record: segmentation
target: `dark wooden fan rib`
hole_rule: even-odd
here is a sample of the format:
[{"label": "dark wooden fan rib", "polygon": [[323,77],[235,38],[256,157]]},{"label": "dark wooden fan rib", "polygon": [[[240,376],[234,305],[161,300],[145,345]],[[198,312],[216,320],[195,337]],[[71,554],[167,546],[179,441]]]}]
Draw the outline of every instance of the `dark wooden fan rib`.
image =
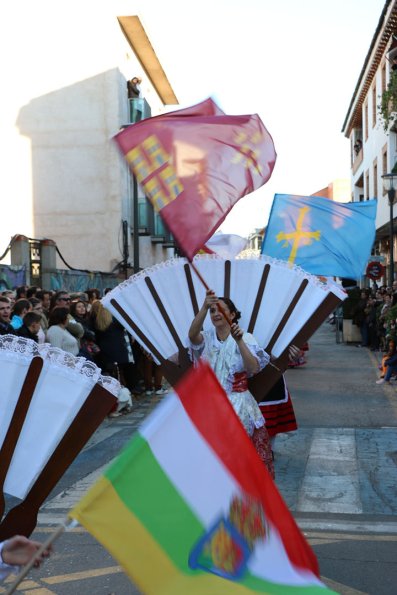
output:
[{"label": "dark wooden fan rib", "polygon": [[151,352],[160,363],[162,367],[162,372],[168,382],[173,386],[179,381],[185,372],[192,364],[185,348],[179,340],[181,346],[178,351],[178,364],[164,358],[162,354],[157,349],[119,304],[116,300],[111,299],[111,304],[124,320],[132,329],[136,335],[147,349],[147,350]]},{"label": "dark wooden fan rib", "polygon": [[5,503],[3,489],[4,484],[15,449],[30,405],[33,394],[43,367],[43,358],[35,356],[32,360],[27,371],[14,412],[0,451],[0,520],[4,514]]},{"label": "dark wooden fan rib", "polygon": [[29,536],[35,528],[37,521],[37,515],[40,507],[46,498],[94,432],[114,406],[117,400],[115,396],[101,386],[96,384],[91,391],[63,437],[56,448],[34,484],[23,501],[8,512],[0,526],[0,540],[7,539],[16,534]]},{"label": "dark wooden fan rib", "polygon": [[230,300],[230,292],[231,272],[231,263],[230,259],[225,261],[224,280],[224,291],[223,296],[229,298]]},{"label": "dark wooden fan rib", "polygon": [[342,301],[332,293],[329,293],[326,297],[324,301],[320,304],[304,326],[302,328],[293,339],[292,343],[300,347],[305,344],[319,327],[336,308]]},{"label": "dark wooden fan rib", "polygon": [[300,286],[295,294],[282,318],[277,327],[265,350],[270,354],[274,346],[291,315],[297,304],[305,289],[308,284],[308,280],[304,279],[301,283]]},{"label": "dark wooden fan rib", "polygon": [[256,298],[248,327],[247,332],[253,334],[255,326],[260,307],[265,289],[270,269],[270,265],[266,264],[263,270],[261,280],[258,289],[257,297]]},{"label": "dark wooden fan rib", "polygon": [[159,360],[162,364],[162,370],[165,377],[170,384],[174,386],[181,378],[185,372],[192,364],[188,355],[187,349],[183,344],[175,328],[153,283],[149,277],[145,277],[145,281],[169,331],[177,346],[178,350],[178,364],[165,359]]},{"label": "dark wooden fan rib", "polygon": [[150,277],[145,277],[145,281],[153,298],[168,329],[179,350],[183,349],[184,347],[178,334],[169,316],[159,295]]},{"label": "dark wooden fan rib", "polygon": [[190,265],[187,262],[184,266],[184,269],[187,283],[190,297],[193,310],[195,316],[198,314],[199,310],[196,293],[195,292]]},{"label": "dark wooden fan rib", "polygon": [[125,311],[115,299],[111,299],[110,302],[127,324],[132,328],[134,332],[144,344],[147,348],[160,362],[164,362],[164,358],[151,342]]}]

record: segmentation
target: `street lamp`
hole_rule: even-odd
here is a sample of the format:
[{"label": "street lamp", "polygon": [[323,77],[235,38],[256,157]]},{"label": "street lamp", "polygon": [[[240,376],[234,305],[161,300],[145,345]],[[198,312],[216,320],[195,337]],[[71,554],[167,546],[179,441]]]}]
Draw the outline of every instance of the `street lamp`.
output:
[{"label": "street lamp", "polygon": [[384,185],[388,195],[388,199],[390,210],[390,222],[389,220],[390,228],[389,234],[390,242],[390,252],[389,285],[391,288],[394,280],[394,265],[393,242],[393,205],[396,198],[396,194],[397,174],[389,173],[391,174],[385,174],[381,176],[384,181]]}]

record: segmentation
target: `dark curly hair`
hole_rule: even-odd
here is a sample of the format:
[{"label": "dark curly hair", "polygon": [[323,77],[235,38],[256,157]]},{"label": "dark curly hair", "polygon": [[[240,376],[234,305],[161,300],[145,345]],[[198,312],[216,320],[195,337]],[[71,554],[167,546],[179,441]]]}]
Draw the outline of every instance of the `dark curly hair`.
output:
[{"label": "dark curly hair", "polygon": [[230,298],[218,296],[218,299],[224,302],[231,314],[234,314],[233,322],[237,322],[241,317],[241,312],[237,310],[236,306]]}]

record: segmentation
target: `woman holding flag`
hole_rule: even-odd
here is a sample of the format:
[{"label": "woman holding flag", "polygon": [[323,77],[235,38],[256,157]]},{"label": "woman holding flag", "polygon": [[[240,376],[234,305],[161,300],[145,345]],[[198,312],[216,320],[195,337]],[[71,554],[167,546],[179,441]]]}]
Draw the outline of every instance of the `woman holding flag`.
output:
[{"label": "woman holding flag", "polygon": [[[228,397],[234,409],[255,447],[260,457],[273,477],[274,473],[269,437],[265,425],[265,421],[257,403],[248,389],[247,379],[258,372],[268,364],[270,359],[268,354],[260,347],[252,335],[243,331],[237,323],[241,315],[231,300],[227,298],[218,298],[212,290],[207,290],[203,305],[194,319],[189,330],[190,351],[193,361],[203,358],[209,363]],[[213,327],[205,332],[201,330],[209,310]]]}]

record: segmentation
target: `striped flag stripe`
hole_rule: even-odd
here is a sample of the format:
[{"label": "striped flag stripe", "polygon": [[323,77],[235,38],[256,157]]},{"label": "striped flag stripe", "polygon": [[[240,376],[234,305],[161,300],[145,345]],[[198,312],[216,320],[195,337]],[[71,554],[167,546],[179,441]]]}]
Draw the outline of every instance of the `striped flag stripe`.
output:
[{"label": "striped flag stripe", "polygon": [[[139,428],[139,432],[148,442],[152,451],[158,462],[203,525],[207,526],[212,523],[215,517],[223,512],[233,496],[241,492],[241,488],[234,478],[219,459],[192,422],[177,396],[172,392],[166,400],[159,405],[156,411],[157,415]],[[189,445],[189,466],[194,472],[190,474],[186,474],[186,467],[183,461],[187,457],[182,445]],[[208,484],[208,478],[212,478],[210,488]]]},{"label": "striped flag stripe", "polygon": [[[195,516],[187,504],[170,481],[153,455],[146,441],[138,434],[122,454],[119,464],[105,472],[105,476],[115,487],[117,495],[128,509],[132,511],[139,520],[153,536],[167,553],[175,565],[181,569],[187,566],[186,561],[186,553],[204,532],[204,526]],[[135,463],[133,466],[128,463],[133,456]]]}]

